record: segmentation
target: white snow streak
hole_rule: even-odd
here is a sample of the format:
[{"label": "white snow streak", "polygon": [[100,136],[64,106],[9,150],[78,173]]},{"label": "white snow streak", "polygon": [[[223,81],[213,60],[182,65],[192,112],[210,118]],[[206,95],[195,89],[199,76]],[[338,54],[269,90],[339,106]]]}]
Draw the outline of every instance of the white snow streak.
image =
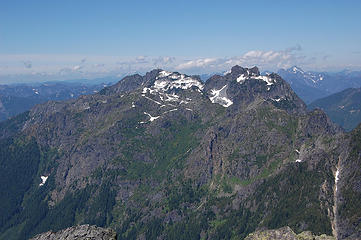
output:
[{"label": "white snow streak", "polygon": [[150,117],[149,121],[151,122],[159,118],[161,116],[158,116],[154,117],[149,114],[150,113],[145,112],[143,113],[147,115]]},{"label": "white snow streak", "polygon": [[43,186],[46,182],[48,178],[48,176],[41,176],[42,183],[39,184],[39,186]]}]

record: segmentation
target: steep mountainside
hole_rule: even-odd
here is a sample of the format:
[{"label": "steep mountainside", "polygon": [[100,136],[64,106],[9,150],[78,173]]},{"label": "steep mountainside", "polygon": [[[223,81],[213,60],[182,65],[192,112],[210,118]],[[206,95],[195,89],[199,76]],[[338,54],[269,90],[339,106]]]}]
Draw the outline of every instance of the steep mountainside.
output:
[{"label": "steep mountainside", "polygon": [[355,128],[361,121],[361,88],[351,88],[343,91],[315,101],[311,103],[308,107],[311,109],[319,108],[326,112],[329,117],[336,123],[343,127],[345,130],[349,131]]},{"label": "steep mountainside", "polygon": [[214,75],[204,85],[198,77],[156,69],[143,76],[137,75],[129,76],[113,86],[104,89],[98,93],[63,102],[50,102],[37,106],[30,111],[0,125],[1,150],[0,163],[2,167],[0,191],[3,197],[0,208],[6,210],[0,220],[0,239],[25,239],[35,234],[51,230],[57,230],[77,224],[95,224],[102,227],[111,227],[117,231],[119,239],[242,239],[260,227],[272,229],[289,226],[297,233],[308,230],[316,234],[323,234],[361,237],[356,227],[351,227],[360,220],[357,209],[346,215],[339,211],[342,203],[355,200],[347,194],[349,187],[343,184],[349,172],[346,168],[348,161],[354,161],[350,153],[358,149],[349,135],[345,134],[329,120],[325,113],[319,110],[307,112],[305,105],[282,78],[275,74],[262,76],[256,67],[249,69],[236,66],[225,76]]}]

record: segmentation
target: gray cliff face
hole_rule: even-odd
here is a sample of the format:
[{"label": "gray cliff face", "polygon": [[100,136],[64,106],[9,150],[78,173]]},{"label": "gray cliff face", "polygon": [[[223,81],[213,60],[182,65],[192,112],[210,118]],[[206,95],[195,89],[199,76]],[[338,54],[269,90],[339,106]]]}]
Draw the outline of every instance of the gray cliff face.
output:
[{"label": "gray cliff face", "polygon": [[113,230],[109,228],[102,228],[94,226],[86,225],[82,225],[80,226],[76,226],[55,232],[49,231],[38,235],[30,239],[33,240],[116,240],[116,232]]},{"label": "gray cliff face", "polygon": [[337,201],[337,219],[336,223],[338,239],[348,239],[352,240],[361,239],[361,167],[361,125],[360,125],[349,134],[349,150],[345,156],[341,158],[337,170],[338,170],[337,179],[337,189],[336,193]]}]

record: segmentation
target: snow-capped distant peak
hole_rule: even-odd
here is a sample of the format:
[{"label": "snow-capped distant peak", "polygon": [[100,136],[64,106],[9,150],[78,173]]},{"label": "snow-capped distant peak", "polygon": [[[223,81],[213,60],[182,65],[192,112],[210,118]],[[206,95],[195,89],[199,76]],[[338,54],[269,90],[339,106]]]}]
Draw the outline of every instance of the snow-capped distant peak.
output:
[{"label": "snow-capped distant peak", "polygon": [[290,70],[294,73],[304,73],[304,71],[300,68],[296,66],[293,66]]}]

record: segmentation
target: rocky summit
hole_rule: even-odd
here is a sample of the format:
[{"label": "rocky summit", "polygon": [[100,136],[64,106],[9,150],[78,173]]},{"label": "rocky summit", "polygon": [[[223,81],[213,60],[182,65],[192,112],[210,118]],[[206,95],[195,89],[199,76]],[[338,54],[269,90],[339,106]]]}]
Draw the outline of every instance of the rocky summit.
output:
[{"label": "rocky summit", "polygon": [[97,93],[62,102],[51,101],[34,107],[28,112],[0,124],[0,160],[1,164],[0,207],[5,210],[0,216],[0,239],[25,239],[50,230],[56,231],[79,224],[90,224],[115,229],[119,239],[244,239],[251,233],[261,229],[276,229],[288,226],[297,234],[308,231],[315,235],[332,235],[340,239],[361,239],[361,200],[360,179],[361,125],[348,134],[334,124],[322,110],[307,111],[305,104],[293,91],[288,83],[275,73],[261,75],[257,67],[249,68],[235,66],[224,75],[214,75],[204,83],[196,76],[156,69],[145,74],[129,76]]}]

